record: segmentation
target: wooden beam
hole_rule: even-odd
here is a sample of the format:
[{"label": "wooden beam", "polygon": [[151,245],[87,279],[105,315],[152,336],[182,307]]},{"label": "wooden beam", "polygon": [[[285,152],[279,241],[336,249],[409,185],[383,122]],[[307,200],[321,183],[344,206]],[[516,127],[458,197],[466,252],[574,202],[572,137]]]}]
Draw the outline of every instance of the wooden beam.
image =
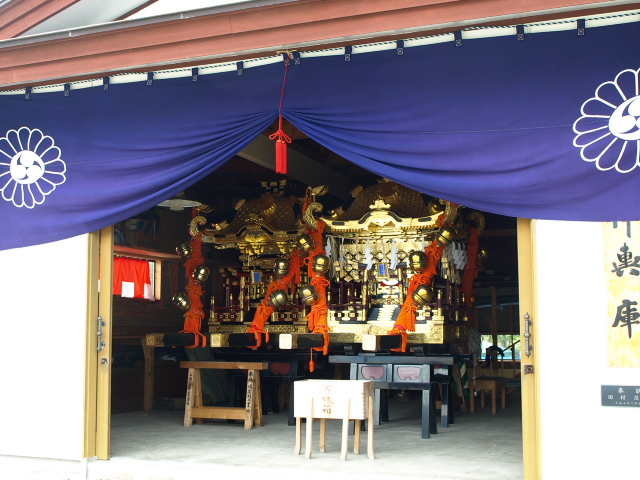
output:
[{"label": "wooden beam", "polygon": [[[255,347],[257,342],[256,337],[254,333],[210,333],[210,347],[215,348],[242,347]],[[273,344],[277,343],[277,334],[271,334],[269,343]]]},{"label": "wooden beam", "polygon": [[81,0],[14,0],[0,8],[0,40],[17,37],[32,28]]},{"label": "wooden beam", "polygon": [[538,0],[534,2],[509,0],[395,0],[352,0],[346,9],[342,0],[301,0],[247,9],[236,6],[230,11],[213,10],[212,14],[195,10],[192,17],[173,15],[126,21],[36,37],[25,37],[0,43],[0,87],[17,88],[99,77],[123,71],[145,71],[226,61],[234,61],[273,53],[277,50],[296,48],[300,50],[373,41],[385,38],[401,38],[455,30],[471,26],[537,21],[640,8],[640,1],[621,5],[617,2],[580,2],[573,0]]},{"label": "wooden beam", "polygon": [[401,348],[402,339],[402,335],[363,335],[362,349],[366,351],[379,351]]},{"label": "wooden beam", "polygon": [[[301,348],[319,348],[324,346],[324,336],[320,333],[305,333],[303,334],[294,333],[290,334],[279,334],[279,349],[288,349],[286,350]],[[329,345],[345,345],[355,342],[355,334],[348,332],[335,332],[329,334]]]},{"label": "wooden beam", "polygon": [[128,256],[139,257],[152,260],[175,260],[180,261],[182,260],[180,256],[176,254],[166,253],[162,252],[143,249],[135,247],[131,247],[120,245],[114,245],[114,253],[124,256]]},{"label": "wooden beam", "polygon": [[118,21],[126,19],[138,12],[143,10],[153,4],[157,2],[159,0],[148,0],[148,1],[129,11],[125,14],[114,20]]},{"label": "wooden beam", "polygon": [[264,370],[268,369],[268,362],[245,362],[223,361],[180,361],[180,368],[209,369],[227,369],[232,370],[236,369],[241,370]]}]

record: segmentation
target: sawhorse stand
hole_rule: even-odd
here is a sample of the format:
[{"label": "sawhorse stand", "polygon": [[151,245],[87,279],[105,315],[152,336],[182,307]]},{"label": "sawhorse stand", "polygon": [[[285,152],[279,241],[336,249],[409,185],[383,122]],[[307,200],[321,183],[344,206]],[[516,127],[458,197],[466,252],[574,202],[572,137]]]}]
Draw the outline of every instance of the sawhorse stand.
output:
[{"label": "sawhorse stand", "polygon": [[[254,425],[262,427],[262,411],[260,381],[260,371],[268,368],[268,362],[203,361],[181,361],[181,368],[189,368],[185,407],[184,426],[191,427],[195,418],[197,424],[202,424],[204,419],[222,419],[245,420],[244,429],[252,429]],[[248,370],[247,379],[246,402],[245,407],[202,406],[202,386],[200,373],[201,369]]]}]

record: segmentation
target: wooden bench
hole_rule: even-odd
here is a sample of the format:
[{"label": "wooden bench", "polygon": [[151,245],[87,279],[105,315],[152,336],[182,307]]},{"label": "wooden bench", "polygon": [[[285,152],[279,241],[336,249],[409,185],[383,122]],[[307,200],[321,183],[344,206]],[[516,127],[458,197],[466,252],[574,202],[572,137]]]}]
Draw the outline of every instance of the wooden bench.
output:
[{"label": "wooden bench", "polygon": [[[179,366],[189,369],[185,406],[184,427],[191,427],[195,418],[197,424],[203,423],[203,419],[222,419],[245,420],[244,429],[252,429],[254,425],[262,427],[262,413],[260,379],[260,371],[268,368],[268,362],[203,361],[182,361]],[[203,406],[202,397],[202,389],[200,369],[247,370],[246,402],[244,407]]]},{"label": "wooden bench", "polygon": [[294,454],[300,454],[302,442],[302,429],[301,422],[302,418],[306,418],[306,443],[305,458],[311,458],[312,444],[312,427],[314,418],[320,418],[320,451],[325,452],[326,419],[343,419],[341,455],[339,460],[346,460],[348,448],[348,433],[350,420],[355,420],[354,453],[359,455],[361,424],[362,420],[368,419],[368,457],[374,460],[373,439],[374,424],[373,420],[374,386],[372,381],[354,380],[303,380],[295,382],[295,390],[294,414],[296,418],[296,440]]}]

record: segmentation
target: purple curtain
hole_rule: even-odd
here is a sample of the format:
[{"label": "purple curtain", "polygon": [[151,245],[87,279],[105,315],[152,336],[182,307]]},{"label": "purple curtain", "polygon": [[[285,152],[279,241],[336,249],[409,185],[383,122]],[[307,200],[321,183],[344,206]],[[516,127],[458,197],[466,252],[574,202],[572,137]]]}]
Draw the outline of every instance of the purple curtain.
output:
[{"label": "purple curtain", "polygon": [[[514,36],[467,40],[458,48],[451,42],[417,48],[405,48],[402,56],[394,50],[341,57],[316,58],[290,70],[285,101],[286,117],[306,134],[343,157],[367,169],[416,190],[479,210],[525,218],[597,221],[640,220],[640,161],[638,157],[640,103],[631,101],[639,95],[638,77],[640,45],[629,41],[639,28],[636,24],[589,29],[581,36],[576,30],[526,35],[521,42]],[[623,117],[616,132],[610,120],[617,113]]]},{"label": "purple curtain", "polygon": [[[529,218],[597,221],[640,220],[639,158],[640,124],[640,88],[638,82],[640,44],[634,41],[638,23],[587,29],[583,36],[576,30],[498,37],[404,48],[402,56],[394,49],[346,56],[306,57],[289,68],[283,115],[312,138],[352,162],[416,190],[483,211]],[[131,217],[195,183],[235,155],[277,118],[285,64],[280,63],[232,72],[173,79],[95,87],[29,95],[0,96],[0,250],[53,241],[96,230]]]},{"label": "purple curtain", "polygon": [[22,96],[0,96],[0,105],[4,113],[0,122],[0,186],[1,250],[49,242],[100,229],[133,216],[163,201],[208,175],[235,155],[276,119],[282,83],[280,64],[244,70],[243,75],[232,72],[199,76],[196,83],[190,77],[155,81],[149,86],[144,82],[110,85],[106,91],[102,86],[70,91],[67,98],[62,92],[33,94],[28,101]]}]

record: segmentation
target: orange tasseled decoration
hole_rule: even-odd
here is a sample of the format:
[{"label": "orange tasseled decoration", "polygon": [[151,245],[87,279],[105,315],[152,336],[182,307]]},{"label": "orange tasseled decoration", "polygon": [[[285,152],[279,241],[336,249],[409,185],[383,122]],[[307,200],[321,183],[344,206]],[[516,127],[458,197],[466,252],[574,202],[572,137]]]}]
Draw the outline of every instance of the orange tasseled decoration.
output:
[{"label": "orange tasseled decoration", "polygon": [[[318,273],[313,270],[313,263],[316,256],[325,254],[324,241],[323,235],[326,223],[319,218],[317,229],[309,228],[305,232],[310,235],[314,242],[314,247],[304,262],[307,266],[310,279],[310,284],[315,288],[319,298],[317,302],[311,307],[311,312],[307,315],[308,329],[313,333],[318,333],[323,335],[323,347],[315,347],[310,350],[310,357],[309,369],[311,373],[315,370],[315,363],[313,359],[313,351],[320,351],[327,356],[330,342],[328,324],[327,320],[328,314],[328,308],[326,294],[327,286],[331,283],[323,275]],[[303,214],[311,200],[308,196],[303,207]]]},{"label": "orange tasseled decoration", "polygon": [[292,281],[299,277],[299,272],[301,264],[299,252],[295,251],[290,256],[288,273],[281,279],[274,279],[269,285],[265,297],[257,309],[252,322],[246,332],[249,333],[254,333],[256,340],[256,345],[248,348],[257,349],[262,345],[262,334],[265,334],[265,341],[269,342],[269,333],[264,329],[267,322],[274,310],[274,307],[268,304],[270,295],[277,290],[286,290],[292,283]]},{"label": "orange tasseled decoration", "polygon": [[424,250],[427,258],[427,268],[422,272],[416,274],[411,278],[406,297],[393,328],[387,333],[391,335],[403,335],[401,348],[392,350],[397,351],[405,352],[407,347],[409,331],[415,331],[416,314],[417,308],[413,301],[412,296],[417,287],[422,284],[429,285],[434,277],[437,273],[437,265],[442,256],[444,248],[435,241]]},{"label": "orange tasseled decoration", "polygon": [[194,333],[194,345],[186,348],[194,348],[199,346],[201,341],[203,347],[206,347],[207,340],[205,335],[201,334],[201,325],[204,318],[203,306],[201,298],[203,292],[201,285],[197,283],[193,277],[193,273],[196,267],[204,263],[204,259],[202,256],[202,232],[191,239],[190,243],[192,250],[191,258],[185,262],[186,276],[189,282],[187,288],[187,292],[191,301],[191,305],[189,310],[184,315],[185,320],[183,330],[179,333]]}]

